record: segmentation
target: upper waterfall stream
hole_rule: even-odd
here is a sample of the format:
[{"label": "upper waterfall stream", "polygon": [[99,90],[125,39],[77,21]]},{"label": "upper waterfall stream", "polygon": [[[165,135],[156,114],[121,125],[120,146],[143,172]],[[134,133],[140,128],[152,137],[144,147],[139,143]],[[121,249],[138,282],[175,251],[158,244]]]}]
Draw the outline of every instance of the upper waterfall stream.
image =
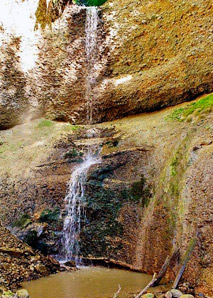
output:
[{"label": "upper waterfall stream", "polygon": [[95,94],[93,91],[96,81],[96,71],[97,55],[97,51],[98,29],[98,8],[96,7],[89,7],[87,8],[86,9],[86,22],[85,26],[86,42],[85,42],[87,66],[86,87],[86,93],[85,98],[86,96],[87,110],[87,118],[88,124],[92,124],[93,120],[93,110],[95,99]]}]

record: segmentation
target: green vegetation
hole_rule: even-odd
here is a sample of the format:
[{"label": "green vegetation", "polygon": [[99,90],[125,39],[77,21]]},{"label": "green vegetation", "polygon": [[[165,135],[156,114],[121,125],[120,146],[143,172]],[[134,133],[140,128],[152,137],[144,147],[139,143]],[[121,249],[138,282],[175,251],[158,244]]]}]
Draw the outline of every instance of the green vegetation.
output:
[{"label": "green vegetation", "polygon": [[14,297],[14,293],[13,293],[10,291],[5,291],[3,292],[4,294],[3,298],[4,297]]},{"label": "green vegetation", "polygon": [[76,131],[82,128],[80,127],[82,126],[76,125],[72,125],[70,124],[72,131]]},{"label": "green vegetation", "polygon": [[37,232],[34,230],[31,231],[30,230],[24,238],[24,242],[25,242],[32,247],[35,248],[37,247],[38,239]]},{"label": "green vegetation", "polygon": [[176,176],[178,172],[177,173],[178,161],[178,154],[176,153],[172,160],[172,161],[170,165],[171,172],[171,176]]},{"label": "green vegetation", "polygon": [[127,187],[123,186],[116,186],[112,189],[105,186],[104,183],[105,178],[109,178],[112,174],[113,170],[111,166],[106,166],[105,168],[99,169],[90,174],[86,187],[86,196],[84,200],[85,209],[87,216],[86,220],[83,216],[82,221],[81,244],[81,251],[84,256],[91,255],[96,256],[109,255],[121,249],[121,245],[112,246],[111,240],[122,236],[123,232],[123,225],[119,218],[120,211],[126,204],[131,204],[131,208],[135,208],[148,206],[151,196],[150,190],[146,185],[146,179],[142,176],[140,180],[133,183],[132,186]]},{"label": "green vegetation", "polygon": [[73,0],[73,2],[79,5],[84,6],[99,6],[105,3],[107,0]]},{"label": "green vegetation", "polygon": [[131,201],[141,203],[139,204],[143,207],[147,207],[149,204],[151,196],[150,188],[148,187],[146,187],[146,180],[143,175],[142,177],[141,175],[141,179],[138,181],[133,183],[133,184],[129,192],[129,197]]},{"label": "green vegetation", "polygon": [[211,94],[195,102],[191,103],[185,107],[174,110],[166,119],[170,120],[174,120],[182,122],[183,121],[189,116],[193,114],[194,115],[198,115],[204,112],[211,112],[213,105],[213,94]]},{"label": "green vegetation", "polygon": [[65,153],[64,156],[65,159],[70,159],[78,157],[82,157],[83,156],[83,152],[78,152],[74,147],[73,149]]},{"label": "green vegetation", "polygon": [[197,238],[192,238],[190,241],[186,251],[184,255],[181,260],[181,263],[182,265],[187,264],[190,259],[191,254],[195,247],[197,242]]},{"label": "green vegetation", "polygon": [[14,221],[11,225],[13,227],[18,227],[22,229],[27,227],[28,225],[32,223],[31,217],[27,214],[23,214],[18,220]]},{"label": "green vegetation", "polygon": [[46,128],[47,127],[48,128],[53,126],[54,124],[54,122],[49,120],[42,120],[37,126],[37,128],[41,129],[42,128]]},{"label": "green vegetation", "polygon": [[55,210],[45,209],[41,214],[39,220],[41,222],[45,222],[51,224],[57,222],[59,219],[60,213],[60,209],[58,208],[53,209]]}]

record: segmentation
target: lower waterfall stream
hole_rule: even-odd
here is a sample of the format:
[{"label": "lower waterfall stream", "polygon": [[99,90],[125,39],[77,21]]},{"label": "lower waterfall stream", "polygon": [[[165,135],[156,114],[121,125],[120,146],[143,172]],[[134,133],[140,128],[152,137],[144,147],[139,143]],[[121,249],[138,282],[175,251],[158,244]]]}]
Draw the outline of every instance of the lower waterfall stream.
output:
[{"label": "lower waterfall stream", "polygon": [[65,207],[67,214],[64,220],[63,235],[62,243],[63,245],[63,254],[65,262],[69,260],[75,260],[75,263],[78,265],[80,261],[79,256],[79,240],[81,225],[81,217],[83,210],[82,204],[83,202],[85,190],[85,184],[87,176],[88,171],[91,166],[100,162],[101,160],[99,156],[97,156],[89,150],[82,163],[78,166],[76,168],[73,172],[70,180],[67,194],[65,198],[65,202],[66,206]]}]

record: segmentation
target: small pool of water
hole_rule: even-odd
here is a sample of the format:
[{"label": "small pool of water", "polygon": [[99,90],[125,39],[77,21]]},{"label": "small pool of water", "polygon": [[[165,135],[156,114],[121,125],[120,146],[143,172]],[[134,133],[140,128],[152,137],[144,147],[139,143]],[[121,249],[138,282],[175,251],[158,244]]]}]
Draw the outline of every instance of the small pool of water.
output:
[{"label": "small pool of water", "polygon": [[124,270],[103,268],[104,267],[81,267],[80,270],[68,273],[66,272],[61,273],[37,280],[23,283],[23,287],[27,289],[31,298],[105,298],[109,297],[112,298],[114,294],[118,290],[118,286],[120,283],[121,289],[119,297],[123,298],[132,297],[131,293],[136,293],[146,286],[152,277],[146,274],[138,273]]}]

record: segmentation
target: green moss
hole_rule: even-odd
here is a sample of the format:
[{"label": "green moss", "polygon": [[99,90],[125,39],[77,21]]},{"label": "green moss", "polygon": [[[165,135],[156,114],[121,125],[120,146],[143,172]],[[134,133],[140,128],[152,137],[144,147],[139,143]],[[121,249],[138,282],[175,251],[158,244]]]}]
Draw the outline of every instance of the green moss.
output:
[{"label": "green moss", "polygon": [[81,126],[77,125],[71,125],[72,132],[73,131],[77,131],[81,129]]},{"label": "green moss", "polygon": [[14,293],[13,293],[10,291],[5,291],[3,292],[4,296],[2,297],[14,297]]},{"label": "green moss", "polygon": [[17,220],[10,225],[13,227],[18,227],[22,229],[27,227],[28,225],[32,223],[31,217],[27,214],[22,215],[18,220]]},{"label": "green moss", "polygon": [[73,149],[65,153],[64,156],[65,159],[70,159],[78,157],[82,157],[83,156],[83,152],[78,152],[74,147]]},{"label": "green moss", "polygon": [[171,176],[176,176],[178,172],[177,173],[178,161],[178,156],[179,155],[175,154],[174,158],[173,158],[170,166],[171,172]]},{"label": "green moss", "polygon": [[[87,215],[87,219],[83,219],[82,229],[81,236],[81,250],[85,256],[91,254],[97,256],[107,255],[108,251],[113,251],[111,244],[110,237],[118,237],[122,235],[123,231],[123,227],[121,223],[117,221],[118,214],[121,208],[123,203],[123,199],[122,194],[109,189],[105,189],[98,181],[98,184],[90,184],[90,190],[89,194],[85,197],[85,208]],[[90,244],[88,247],[88,242]]]},{"label": "green moss", "polygon": [[151,195],[151,193],[149,187],[146,187],[146,180],[143,175],[142,177],[141,175],[141,179],[138,181],[133,183],[133,184],[130,190],[129,195],[129,200],[131,201],[141,203],[139,204],[143,206],[141,207],[147,207],[150,201]]},{"label": "green moss", "polygon": [[87,216],[87,218],[82,218],[82,223],[81,242],[80,244],[82,252],[84,256],[91,255],[98,257],[99,256],[106,256],[117,252],[121,247],[121,245],[112,246],[112,239],[119,238],[123,235],[124,228],[122,222],[119,221],[119,216],[121,208],[130,203],[132,208],[148,206],[151,197],[151,193],[149,189],[146,185],[146,179],[142,176],[140,180],[133,183],[131,187],[118,186],[112,189],[105,186],[104,183],[105,178],[110,178],[114,170],[109,166],[104,167],[106,168],[99,169],[90,174],[89,180],[86,185],[87,191],[84,200],[84,205]]},{"label": "green moss", "polygon": [[24,238],[24,242],[25,242],[29,245],[34,248],[37,248],[38,240],[37,232],[34,230],[31,231],[30,230]]},{"label": "green moss", "polygon": [[212,110],[213,104],[213,94],[211,94],[197,101],[190,104],[185,107],[180,108],[173,111],[166,119],[169,120],[174,120],[182,122],[183,121],[189,116],[193,114],[198,115],[204,112],[209,112]]},{"label": "green moss", "polygon": [[53,209],[55,210],[45,209],[41,214],[39,220],[41,222],[45,222],[51,224],[52,224],[58,221],[59,219],[60,213],[60,209],[58,208]]},{"label": "green moss", "polygon": [[84,6],[99,6],[105,3],[107,0],[73,0],[73,2],[79,5]]},{"label": "green moss", "polygon": [[5,143],[4,145],[1,145],[0,150],[0,154],[4,153],[5,152],[7,147]]},{"label": "green moss", "polygon": [[45,128],[49,128],[53,126],[54,124],[54,122],[49,120],[43,120],[35,127],[39,129]]},{"label": "green moss", "polygon": [[187,264],[190,259],[191,254],[194,249],[195,246],[197,242],[197,240],[198,239],[194,238],[190,240],[189,244],[185,253],[181,260],[181,264],[184,265],[182,264]]}]

